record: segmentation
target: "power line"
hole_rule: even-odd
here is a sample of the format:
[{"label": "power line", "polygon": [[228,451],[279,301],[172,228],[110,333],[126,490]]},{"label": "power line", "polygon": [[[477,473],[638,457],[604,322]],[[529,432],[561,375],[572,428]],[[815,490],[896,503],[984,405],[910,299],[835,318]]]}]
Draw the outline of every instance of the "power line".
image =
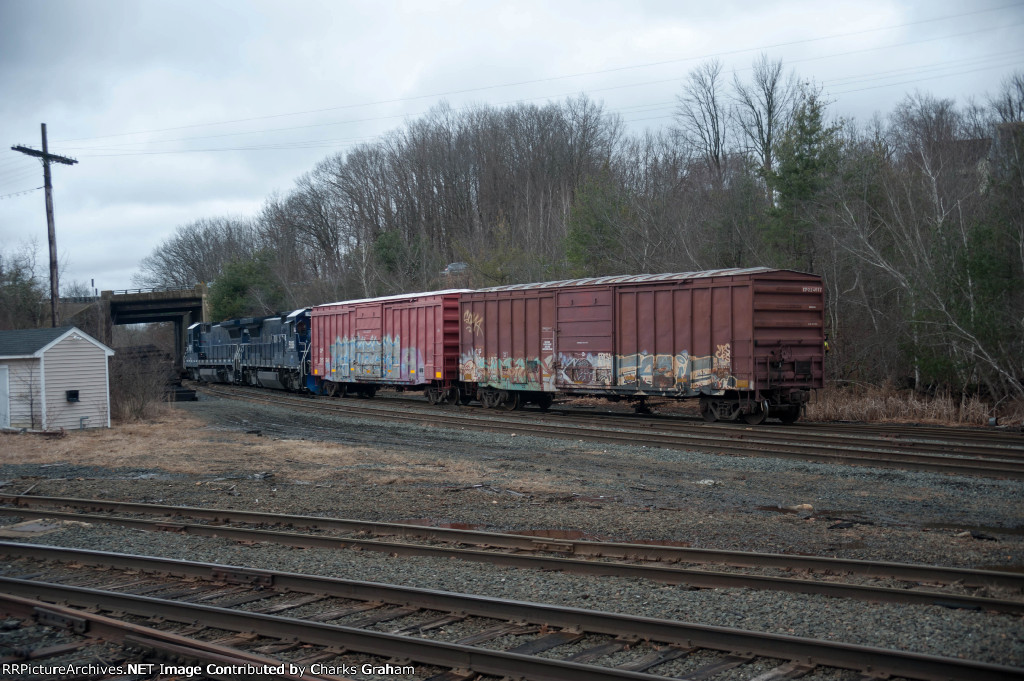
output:
[{"label": "power line", "polygon": [[[489,90],[633,70],[759,51],[849,37],[954,19],[1019,7],[1019,3],[1011,3],[995,7],[947,15],[893,25],[771,44],[659,61],[549,77],[467,88],[436,93],[302,111],[268,115],[131,132],[117,133],[107,135],[61,140],[65,142],[84,141],[224,125],[366,107],[436,98]],[[947,39],[952,36],[945,36],[928,40]],[[972,34],[968,32],[955,36]],[[998,28],[1006,28],[1004,24]]]},{"label": "power line", "polygon": [[14,197],[25,195],[44,188],[43,186],[33,188],[20,191],[2,195],[0,195],[0,200],[8,199]]},{"label": "power line", "polygon": [[[359,119],[323,124],[237,133],[146,142],[126,143],[112,147],[84,147],[85,155],[92,158],[109,157],[250,151],[268,151],[313,148],[336,148],[374,139],[374,137],[342,138],[285,142],[272,142],[239,146],[190,149],[155,150],[123,150],[115,147],[143,144],[153,144],[218,138],[261,133],[334,126],[425,115],[426,111],[364,119]],[[960,68],[976,62],[997,59],[1001,61],[993,65],[917,78],[900,84],[965,74],[1013,64],[1012,58],[1024,50],[1013,50],[995,55],[955,61],[945,65],[931,65],[863,74],[833,80],[823,81],[822,85],[827,87],[834,82],[850,84],[906,75],[915,71],[923,73]],[[644,113],[643,109],[652,110],[675,105],[675,101],[634,105],[623,109],[635,109],[634,113]],[[508,104],[567,96],[569,92],[561,95],[549,95],[528,99],[514,100]],[[624,119],[629,123],[668,118],[672,115]],[[596,92],[637,86],[631,84],[592,90]],[[455,108],[455,112],[472,109],[475,105]],[[885,84],[860,89],[876,89],[890,86]],[[832,94],[843,94],[860,90],[845,90]],[[92,151],[108,151],[112,153],[88,153]]]},{"label": "power line", "polygon": [[[160,155],[184,153],[204,153],[224,151],[257,151],[311,148],[327,148],[373,140],[373,136],[319,140],[308,140],[213,148],[161,150],[145,150],[129,151],[115,148],[143,144],[159,144],[197,139],[208,139],[252,134],[341,125],[425,115],[426,111],[363,119],[357,119],[324,124],[238,133],[145,142],[126,143],[112,147],[85,147],[86,151],[111,151],[107,154],[85,153],[90,157],[109,157],[143,155]],[[1014,64],[1005,60],[1024,51],[1016,50],[989,56],[960,60],[944,65],[932,65],[857,75],[823,82],[824,87],[836,83],[853,84],[857,82],[865,82],[898,76],[889,74],[925,73],[937,70],[946,70],[973,63],[998,59],[1002,61],[991,66],[915,79],[904,83],[964,74]],[[635,105],[619,109],[653,109],[674,104],[674,102],[663,102]],[[566,96],[566,93],[561,95],[548,95],[525,100],[514,100],[508,104]],[[595,90],[600,91],[630,87],[635,85],[625,85]],[[455,111],[463,111],[473,108],[475,104],[455,109]],[[655,118],[631,119],[627,122],[657,119]]]},{"label": "power line", "polygon": [[[866,87],[847,90],[833,91],[826,89],[829,95],[838,95],[884,88],[930,80],[968,74],[991,69],[1000,66],[1004,66],[1007,64],[1001,64],[996,66],[982,67],[960,71],[952,73],[947,73],[924,77],[898,82],[875,85]],[[632,123],[655,120],[660,120],[674,117],[674,114],[664,114],[666,115],[625,119],[625,122]]]},{"label": "power line", "polygon": [[[916,83],[924,81],[979,72],[996,68],[996,66],[981,67],[951,73],[941,74],[908,80],[869,86],[860,88],[850,89],[833,92],[833,94],[846,94],[884,88]],[[1006,66],[1004,64],[997,66]]]},{"label": "power line", "polygon": [[1,172],[0,173],[0,180],[6,181],[17,180],[30,175],[35,175],[38,171],[38,166],[33,164],[29,167],[25,167],[15,168]]},{"label": "power line", "polygon": [[821,84],[838,86],[894,77],[900,77],[916,73],[925,73],[946,70],[963,66],[978,65],[984,62],[998,61],[999,63],[991,64],[991,68],[1015,64],[1017,59],[1024,54],[1024,48],[978,57],[956,60],[942,64],[932,64],[880,71],[870,74],[860,74],[825,80]]},{"label": "power line", "polygon": [[[314,124],[210,135],[176,138],[166,140],[127,142],[113,145],[113,147],[127,147],[150,144],[207,139],[299,130],[405,118],[411,116],[422,116],[427,112],[414,112]],[[990,31],[991,27],[894,44],[792,60],[790,65],[838,57],[846,57],[868,52],[943,40]],[[679,82],[679,76],[666,79],[629,83],[592,89],[588,92],[604,92],[643,86]],[[266,144],[214,149],[203,149],[195,151],[235,151],[264,150],[272,148]],[[576,94],[563,92],[530,98],[521,98],[501,105],[559,98]],[[142,151],[119,154],[87,154],[93,157],[178,153],[178,150],[146,152]],[[110,147],[71,146],[70,149],[116,151]],[[283,143],[283,148],[302,148],[305,142]],[[937,68],[954,68],[951,64],[947,66],[914,67],[925,72]],[[309,145],[315,149],[333,145],[314,142]],[[976,57],[972,59],[979,60],[998,58],[998,54],[985,57]],[[1021,25],[1023,21],[998,27],[1003,28]],[[473,105],[456,109],[462,111],[473,107]],[[870,78],[877,74],[869,74],[861,77]],[[1020,51],[1012,51],[1004,54],[1016,54]],[[187,153],[194,150],[183,150]],[[960,62],[971,60],[956,60]],[[739,71],[751,70],[746,68]]]}]

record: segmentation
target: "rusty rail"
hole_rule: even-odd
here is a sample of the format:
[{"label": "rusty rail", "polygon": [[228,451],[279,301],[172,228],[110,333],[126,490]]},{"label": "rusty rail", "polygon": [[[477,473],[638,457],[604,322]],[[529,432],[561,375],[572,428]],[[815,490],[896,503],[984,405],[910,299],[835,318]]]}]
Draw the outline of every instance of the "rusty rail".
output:
[{"label": "rusty rail", "polygon": [[[536,570],[554,570],[576,574],[648,579],[655,582],[705,588],[743,588],[801,593],[878,602],[927,605],[1024,614],[1024,601],[970,596],[933,591],[890,588],[785,577],[753,575],[652,564],[638,564],[462,548],[235,527],[219,524],[229,520],[265,524],[269,522],[320,528],[332,525],[330,519],[197,509],[163,507],[164,515],[190,513],[219,522],[215,525],[32,509],[32,517],[110,524],[150,531],[171,531],[198,536],[219,537],[240,541],[273,543],[304,548],[359,549],[405,556],[420,556],[451,559]],[[461,530],[441,530],[431,537],[430,528],[336,520],[332,529],[402,532],[419,538],[462,537],[460,544],[473,543],[496,547],[556,552],[578,547],[581,553],[604,558],[616,553],[623,558],[647,557],[662,560],[670,555],[681,561],[688,556],[717,557],[763,567],[791,568],[801,565],[836,572],[844,568],[876,577],[887,573],[904,580],[953,582],[967,580],[980,586],[1001,586],[1024,592],[1024,577],[1016,574],[821,558],[692,550],[684,548],[590,542],[565,542]],[[0,507],[0,516],[20,516],[26,513],[17,507]],[[137,513],[145,511],[145,504],[114,504]],[[102,506],[111,502],[94,502]]]},{"label": "rusty rail", "polygon": [[[942,679],[984,681],[1020,678],[1019,668],[818,640],[547,605],[348,580],[274,572],[190,562],[31,545],[18,545],[4,549],[21,556],[221,580],[228,570],[236,583],[269,579],[278,591],[322,594],[348,599],[516,622],[541,624],[543,633],[552,628],[637,641],[646,640],[673,647],[686,654],[702,648],[725,653],[726,659],[740,657],[739,664],[756,656],[787,660],[791,663],[837,667],[880,676],[889,675],[922,680]],[[246,631],[330,647],[342,642],[349,650],[471,670],[480,673],[539,679],[649,679],[662,678],[624,669],[602,667],[516,653],[258,613],[240,612],[218,607],[11,578],[0,578],[0,592],[24,598],[59,600],[79,608],[103,609],[182,622],[201,622],[206,626],[240,632]]]},{"label": "rusty rail", "polygon": [[929,451],[915,451],[896,440],[865,442],[865,438],[844,439],[840,436],[819,439],[806,427],[799,435],[773,435],[769,428],[694,428],[672,433],[653,432],[648,424],[609,430],[602,424],[586,424],[586,418],[575,424],[553,424],[549,419],[535,420],[540,413],[529,415],[480,410],[471,416],[454,409],[447,410],[439,422],[437,411],[411,413],[353,402],[330,403],[325,399],[313,400],[255,389],[246,390],[225,386],[212,387],[204,385],[200,389],[209,394],[352,417],[385,417],[390,421],[437,427],[442,422],[444,427],[480,430],[491,432],[634,446],[640,443],[650,447],[704,451],[744,456],[771,457],[814,462],[1024,480],[1024,458],[1013,457],[993,459],[989,456],[959,455],[951,451],[952,447],[931,446]]}]

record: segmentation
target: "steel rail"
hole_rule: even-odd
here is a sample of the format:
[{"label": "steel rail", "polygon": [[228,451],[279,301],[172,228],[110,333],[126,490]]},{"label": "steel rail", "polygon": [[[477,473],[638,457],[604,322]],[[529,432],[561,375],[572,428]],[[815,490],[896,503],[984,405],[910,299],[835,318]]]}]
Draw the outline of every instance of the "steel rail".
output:
[{"label": "steel rail", "polygon": [[886,436],[924,438],[936,438],[942,440],[954,438],[961,442],[992,443],[1003,443],[1019,448],[1024,441],[1024,430],[987,426],[949,426],[914,423],[824,422],[805,421],[788,427],[797,429],[824,426],[831,431],[840,432],[847,431],[856,433],[875,434]]},{"label": "steel rail", "polygon": [[789,554],[764,553],[616,542],[544,538],[504,533],[317,516],[282,514],[232,509],[178,506],[108,500],[0,494],[0,503],[35,509],[43,507],[68,507],[81,511],[97,511],[157,515],[168,517],[189,517],[213,522],[267,524],[383,536],[390,536],[521,551],[563,553],[579,557],[608,558],[674,563],[694,563],[726,565],[735,567],[817,571],[833,574],[849,573],[878,578],[888,578],[917,582],[959,583],[969,587],[1000,587],[1024,592],[1024,574],[996,571]]},{"label": "steel rail", "polygon": [[[560,405],[546,411],[532,410],[516,413],[515,422],[523,418],[558,421],[561,417],[581,417],[587,421],[599,421],[623,428],[641,427],[648,431],[652,425],[666,432],[680,431],[699,433],[713,431],[728,439],[743,439],[750,435],[789,442],[798,437],[805,442],[829,442],[837,439],[881,441],[902,449],[913,449],[928,445],[940,453],[951,451],[985,458],[1024,459],[1024,426],[1019,432],[997,431],[980,427],[949,427],[908,424],[876,424],[833,422],[805,422],[789,425],[771,423],[761,427],[752,427],[741,423],[720,422],[708,423],[701,418],[685,415],[651,413],[647,414],[625,413]],[[378,396],[374,406],[354,401],[339,403],[322,396],[297,396],[284,393],[274,393],[278,399],[308,404],[309,397],[355,411],[366,410],[370,413],[394,413],[386,404],[415,409],[418,414],[450,414],[452,410],[440,404],[425,408],[423,399],[404,396]],[[215,394],[233,395],[266,394],[261,390],[246,387],[195,383],[196,388]],[[482,412],[481,418],[499,418],[505,411]],[[454,411],[464,413],[458,406]]]},{"label": "steel rail", "polygon": [[[806,422],[788,425],[771,423],[761,426],[749,426],[744,423],[717,422],[708,423],[697,417],[681,416],[666,414],[633,414],[565,406],[552,408],[546,412],[534,411],[522,412],[522,416],[535,419],[556,420],[561,417],[578,418],[588,421],[599,421],[612,427],[658,429],[666,433],[675,432],[705,433],[712,431],[727,439],[744,439],[751,436],[787,443],[797,438],[806,443],[827,443],[844,440],[854,442],[885,443],[891,447],[913,451],[928,447],[936,453],[955,452],[960,455],[1013,460],[1024,458],[1024,437],[1018,434],[977,429],[931,428],[909,425],[893,427],[856,424],[816,423]],[[419,401],[406,398],[390,398],[395,401],[418,407],[423,406]]]},{"label": "steel rail", "polygon": [[263,636],[293,640],[326,647],[341,645],[348,650],[446,667],[470,669],[478,673],[529,679],[539,681],[576,681],[581,678],[596,681],[662,681],[665,677],[483,648],[405,636],[351,627],[299,620],[278,616],[92,589],[0,577],[0,592],[41,600],[56,599],[83,608],[92,608],[188,623],[201,621],[207,627],[240,632],[253,632]]},{"label": "steel rail", "polygon": [[[790,432],[803,435],[809,430],[834,435],[850,432],[859,437],[887,437],[923,439],[934,439],[944,443],[953,440],[959,443],[978,443],[985,447],[1005,444],[1018,450],[1024,446],[1024,426],[1016,428],[973,425],[961,426],[949,426],[915,423],[802,420],[798,423],[787,425],[773,422],[757,427],[759,433]],[[633,420],[694,429],[720,429],[726,432],[752,428],[741,421],[735,422],[720,421],[709,423],[697,414],[658,412],[659,398],[655,398],[651,413],[639,413],[596,406],[584,407],[557,402],[546,412],[531,409],[523,413],[531,416],[558,415],[575,416],[584,414],[588,418]],[[392,395],[377,393],[378,401],[389,401],[422,407],[425,401],[423,397],[411,397],[402,393]]]},{"label": "steel rail", "polygon": [[[821,423],[785,425],[771,424],[767,427],[753,427],[740,423],[707,423],[702,420],[655,414],[630,414],[565,407],[545,411],[520,411],[509,421],[514,423],[524,419],[557,421],[566,416],[588,422],[596,420],[620,428],[642,428],[647,432],[653,426],[667,433],[680,431],[706,434],[709,429],[726,438],[743,440],[753,436],[763,439],[790,442],[796,437],[807,443],[828,443],[838,440],[875,443],[882,441],[894,448],[914,450],[927,446],[940,454],[952,451],[959,454],[989,458],[1017,459],[1024,458],[1024,436],[999,432],[904,425],[889,427],[878,425]],[[439,406],[425,407],[422,400],[405,397],[393,397],[375,400],[375,406],[354,401],[340,403],[321,396],[313,396],[314,400],[356,411],[369,410],[373,413],[383,410],[394,411],[383,404],[399,405],[404,409],[412,408],[418,413],[433,415],[449,414],[454,410]],[[216,388],[207,385],[201,387],[212,393],[220,392],[227,395],[267,395],[266,391],[239,386],[223,386]],[[285,393],[270,393],[280,400],[299,404],[308,403],[310,396],[300,397]],[[482,418],[498,418],[506,412],[500,409],[480,414]],[[461,408],[453,409],[470,418]]]},{"label": "steel rail", "polygon": [[[217,666],[242,667],[249,665],[270,669],[281,665],[281,660],[243,651],[133,623],[123,621],[96,613],[83,611],[36,599],[0,592],[0,610],[8,616],[26,620],[35,620],[43,625],[65,628],[98,640],[167,653],[192,659]],[[308,681],[327,681],[327,677],[307,673],[297,674],[274,674],[261,674],[260,678]],[[229,680],[238,679],[238,674],[216,674],[204,669],[204,676]],[[337,676],[330,681],[339,681]]]},{"label": "steel rail", "polygon": [[[645,564],[636,564],[424,545],[233,527],[50,511],[33,510],[32,515],[51,519],[110,524],[148,531],[172,531],[195,536],[223,538],[236,541],[272,543],[304,548],[368,550],[406,557],[432,557],[535,570],[558,571],[574,574],[644,579],[667,584],[704,588],[745,588],[904,604],[974,609],[1015,614],[1024,614],[1024,601],[1018,601],[943,593],[935,591],[899,589],[793,578],[742,574]],[[24,511],[14,508],[0,508],[0,515],[22,515]]]},{"label": "steel rail", "polygon": [[[18,556],[174,574],[210,580],[230,580],[236,583],[270,584],[276,589],[376,602],[511,621],[521,621],[592,633],[723,651],[843,668],[881,676],[887,674],[911,679],[981,681],[1021,678],[1021,669],[1008,666],[857,645],[574,608],[407,587],[194,562],[28,544],[3,545],[3,550]],[[213,606],[173,602],[142,596],[130,596],[91,589],[0,577],[0,591],[28,598],[56,599],[82,607],[111,609],[150,617],[158,612],[166,618],[189,622],[200,621],[206,626],[241,631],[262,631],[275,638],[294,638],[319,645],[336,646],[341,642],[348,648],[374,654],[408,658],[429,664],[464,667],[481,673],[518,674],[540,679],[659,679],[664,678],[627,671],[625,676],[597,675],[622,673],[602,667],[553,661],[577,676],[556,677],[538,676],[518,666],[514,671],[487,666],[510,655],[513,663],[524,656],[446,643],[427,648],[425,640],[334,625],[310,623],[273,615],[237,612]],[[481,664],[486,653],[494,654]],[[446,656],[436,658],[438,649]]]},{"label": "steel rail", "polygon": [[[582,407],[558,403],[546,412],[525,411],[532,416],[555,415],[577,416],[605,420],[639,421],[664,426],[691,429],[715,429],[726,433],[756,429],[757,434],[772,435],[782,433],[816,436],[843,436],[847,434],[854,438],[891,438],[898,442],[906,440],[939,443],[943,444],[952,442],[966,446],[978,446],[982,448],[1008,447],[1024,454],[1024,430],[1016,431],[978,426],[945,426],[908,423],[886,423],[815,421],[804,420],[788,425],[769,421],[761,426],[749,426],[742,421],[734,422],[717,421],[709,423],[698,415],[651,412],[646,414],[617,410],[605,409],[600,406]],[[421,406],[423,401],[411,398],[386,396],[382,398]]]},{"label": "steel rail", "polygon": [[306,398],[292,398],[282,395],[271,396],[261,392],[232,392],[223,388],[214,389],[203,387],[208,392],[234,398],[280,406],[285,404],[313,411],[331,412],[350,417],[386,416],[388,420],[431,426],[453,427],[501,433],[635,446],[640,444],[671,449],[700,450],[744,456],[772,457],[824,463],[995,477],[1024,480],[1024,461],[976,459],[934,454],[901,452],[883,447],[852,447],[833,444],[804,443],[793,441],[783,443],[745,431],[723,441],[720,430],[704,433],[658,434],[643,429],[610,431],[588,425],[568,425],[552,426],[547,423],[518,418],[511,422],[496,420],[495,412],[470,417],[444,412],[442,418],[436,413],[411,414],[389,409],[359,405],[348,408]]},{"label": "steel rail", "polygon": [[[914,451],[928,450],[934,453],[954,453],[959,456],[967,456],[1015,461],[1024,458],[1024,437],[1003,437],[993,434],[983,437],[966,438],[958,433],[919,432],[912,429],[897,431],[866,428],[833,429],[829,426],[808,424],[787,426],[772,424],[768,427],[737,426],[733,424],[686,423],[667,417],[605,414],[587,415],[616,427],[637,427],[638,422],[648,429],[653,427],[666,432],[705,432],[711,430],[729,439],[745,439],[755,435],[759,440],[786,443],[797,439],[806,444],[856,443],[863,442],[873,446],[883,442],[890,449]],[[541,413],[530,416],[545,418]]]}]

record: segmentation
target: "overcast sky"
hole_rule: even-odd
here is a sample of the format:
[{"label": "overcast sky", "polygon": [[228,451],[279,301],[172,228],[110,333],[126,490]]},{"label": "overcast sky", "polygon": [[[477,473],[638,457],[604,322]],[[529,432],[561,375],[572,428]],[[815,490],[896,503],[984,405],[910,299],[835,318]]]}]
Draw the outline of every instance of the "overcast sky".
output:
[{"label": "overcast sky", "polygon": [[40,148],[40,123],[47,123],[50,152],[77,158],[77,166],[53,165],[54,198],[62,283],[95,281],[97,290],[129,288],[140,261],[179,226],[200,218],[254,215],[269,194],[287,192],[296,178],[325,157],[374,139],[446,100],[454,109],[473,104],[542,103],[584,93],[622,117],[632,131],[670,127],[676,95],[689,71],[707,58],[720,58],[729,76],[749,77],[751,62],[762,52],[822,86],[833,103],[830,113],[866,122],[876,112],[884,115],[914,90],[955,99],[984,101],[1012,71],[1024,68],[1024,0],[928,1],[897,0],[733,2],[685,2],[681,0],[392,1],[90,0],[0,0],[0,249],[9,254],[26,240],[37,241],[41,275],[47,272],[46,222],[41,162],[9,149],[16,144]]}]

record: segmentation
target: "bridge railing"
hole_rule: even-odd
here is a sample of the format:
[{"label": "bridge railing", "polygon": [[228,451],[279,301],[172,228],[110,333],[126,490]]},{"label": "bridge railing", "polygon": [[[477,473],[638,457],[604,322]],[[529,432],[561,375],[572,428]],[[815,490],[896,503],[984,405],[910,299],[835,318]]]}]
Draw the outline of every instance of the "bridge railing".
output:
[{"label": "bridge railing", "polygon": [[195,292],[195,287],[188,287],[176,286],[174,287],[161,287],[143,288],[116,290],[110,291],[114,295],[122,295],[148,293],[163,292]]}]

